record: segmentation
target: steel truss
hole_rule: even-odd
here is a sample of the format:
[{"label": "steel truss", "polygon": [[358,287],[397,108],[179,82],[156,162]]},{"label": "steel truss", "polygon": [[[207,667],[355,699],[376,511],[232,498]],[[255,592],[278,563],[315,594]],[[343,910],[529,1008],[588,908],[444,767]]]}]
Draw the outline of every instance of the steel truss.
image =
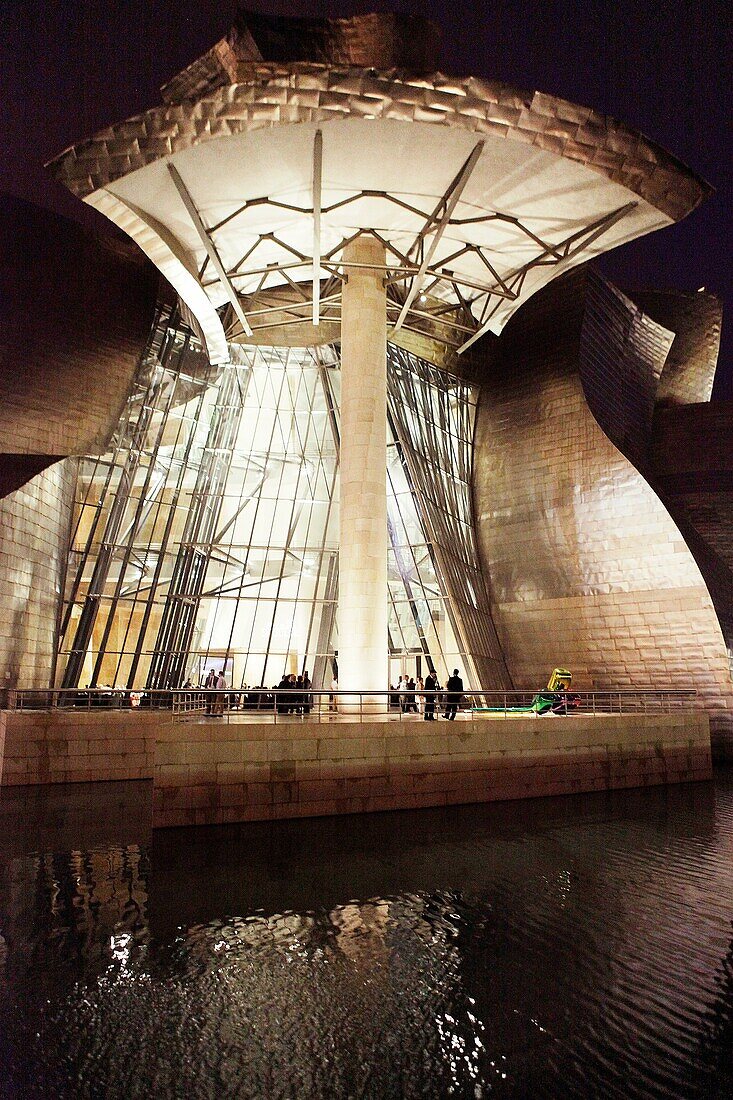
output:
[{"label": "steel truss", "polygon": [[[418,514],[441,591],[448,597],[445,603],[469,678],[487,688],[512,687],[491,615],[490,601],[478,559],[471,496],[473,417],[469,395],[470,387],[416,356],[390,343],[388,347],[388,395],[389,417],[397,449]],[[424,615],[411,593],[412,570],[409,564],[410,552],[398,547],[390,529],[399,567],[418,628],[422,649],[429,656],[424,633]]]},{"label": "steel truss", "polygon": [[[546,240],[515,216],[497,211],[470,217],[454,217],[460,197],[484,147],[479,141],[433,210],[428,211],[396,195],[382,190],[360,189],[326,206],[321,202],[322,138],[318,130],[314,146],[312,205],[301,205],[262,196],[247,201],[218,222],[206,227],[194,200],[173,164],[168,168],[207,255],[197,274],[203,290],[221,285],[229,302],[224,315],[225,336],[231,341],[313,320],[314,324],[340,321],[341,286],[353,266],[342,259],[345,247],[357,236],[368,231],[384,244],[388,320],[394,332],[403,327],[408,331],[429,335],[461,354],[487,331],[503,301],[519,299],[528,274],[539,267],[560,265],[580,254],[638,205],[633,201],[608,212],[556,242]],[[321,252],[322,223],[329,215],[366,199],[378,199],[421,220],[422,224],[409,247],[404,252],[377,229],[359,230],[325,253]],[[274,232],[260,233],[228,270],[219,257],[216,236],[234,222],[245,223],[247,213],[265,207],[276,216],[283,213],[308,220],[312,227],[312,255],[305,254]],[[485,226],[494,223],[509,225],[537,250],[533,256],[503,276],[496,269],[491,249],[468,241],[437,262],[433,259],[439,241],[450,227]],[[469,254],[479,261],[486,278],[474,279],[456,273],[454,265]],[[264,265],[257,265],[257,254],[263,245],[275,246],[281,257]],[[237,290],[242,281],[258,281],[254,292]],[[311,279],[297,278],[310,270]]]},{"label": "steel truss", "polygon": [[224,535],[217,536],[217,526],[241,421],[250,371],[249,366],[229,364],[223,368],[216,404],[210,426],[170,584],[154,649],[148,679],[148,686],[152,688],[178,688],[184,681],[189,655],[210,558]]}]

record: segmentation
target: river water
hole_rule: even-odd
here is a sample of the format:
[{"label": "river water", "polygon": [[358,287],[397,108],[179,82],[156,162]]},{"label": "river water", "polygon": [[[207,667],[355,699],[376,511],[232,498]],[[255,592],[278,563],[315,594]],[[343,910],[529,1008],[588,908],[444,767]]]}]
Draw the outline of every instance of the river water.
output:
[{"label": "river water", "polygon": [[584,1097],[732,1097],[733,1088],[733,774],[728,770],[712,783],[554,799],[297,822],[150,832],[150,784],[136,783],[3,791],[0,803],[0,1096],[24,1098],[197,1098]]}]

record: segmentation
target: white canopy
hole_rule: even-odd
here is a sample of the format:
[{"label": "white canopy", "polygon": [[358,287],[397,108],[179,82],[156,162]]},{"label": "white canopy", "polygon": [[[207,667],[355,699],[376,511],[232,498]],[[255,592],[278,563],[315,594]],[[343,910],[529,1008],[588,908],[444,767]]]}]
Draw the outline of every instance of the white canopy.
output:
[{"label": "white canopy", "polygon": [[[132,236],[180,294],[200,324],[213,362],[227,359],[227,338],[292,343],[293,327],[303,343],[326,339],[322,322],[338,322],[343,244],[360,232],[374,233],[386,244],[389,324],[437,336],[460,353],[486,331],[499,332],[513,312],[537,289],[575,264],[676,220],[699,202],[703,186],[666,154],[609,120],[601,133],[592,113],[543,96],[523,97],[502,85],[504,105],[489,93],[494,86],[468,82],[413,81],[369,70],[355,86],[353,68],[345,90],[326,66],[260,66],[250,82],[231,85],[199,99],[154,109],[64,153],[53,165],[60,178]],[[570,125],[560,108],[573,118],[574,142],[557,134]],[[315,73],[310,90],[303,87],[302,69]]]}]

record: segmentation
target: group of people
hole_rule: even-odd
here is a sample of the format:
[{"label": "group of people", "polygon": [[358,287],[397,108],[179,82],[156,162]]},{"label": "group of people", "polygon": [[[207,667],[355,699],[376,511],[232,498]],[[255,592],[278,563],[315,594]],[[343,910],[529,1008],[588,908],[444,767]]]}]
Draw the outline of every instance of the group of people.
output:
[{"label": "group of people", "polygon": [[278,714],[310,714],[312,703],[310,691],[312,684],[308,671],[304,670],[303,675],[285,674],[277,686],[276,704]]},{"label": "group of people", "polygon": [[445,712],[443,717],[449,720],[454,720],[458,709],[462,702],[463,682],[458,669],[454,669],[446,684],[444,697],[437,695],[442,689],[435,670],[431,669],[425,679],[402,676],[397,686],[391,689],[398,695],[400,709],[404,713],[422,713],[425,721],[436,720],[436,711],[439,701],[443,701]]},{"label": "group of people", "polygon": [[[203,685],[207,690],[216,689],[216,694],[207,695],[206,702],[206,714],[217,717],[223,716],[226,702],[226,682],[224,670],[218,671],[211,669],[206,678]],[[184,684],[184,688],[188,685]]]},{"label": "group of people", "polygon": [[[463,700],[463,682],[458,669],[454,669],[444,688],[440,685],[436,671],[431,669],[425,679],[402,676],[396,686],[391,688],[403,713],[421,713],[426,721],[435,720],[442,705],[444,711],[443,718],[453,721]],[[307,715],[311,713],[313,698],[311,693],[312,683],[308,671],[304,670],[302,675],[284,674],[280,682],[273,688],[275,705],[278,713]],[[210,669],[202,685],[210,693],[206,698],[206,714],[217,717],[224,715],[227,700],[225,670]],[[338,710],[338,682],[334,676],[329,697],[329,710]],[[182,687],[194,689],[188,680]],[[260,704],[259,692],[265,689],[257,689]]]}]

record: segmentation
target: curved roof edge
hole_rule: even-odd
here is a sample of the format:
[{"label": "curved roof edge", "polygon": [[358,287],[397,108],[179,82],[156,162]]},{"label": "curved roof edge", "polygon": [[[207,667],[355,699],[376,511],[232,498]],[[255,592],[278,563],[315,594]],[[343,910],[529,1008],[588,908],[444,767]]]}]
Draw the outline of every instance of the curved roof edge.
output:
[{"label": "curved roof edge", "polygon": [[287,64],[255,61],[237,65],[237,82],[220,86],[198,98],[164,104],[112,126],[68,148],[46,165],[57,179],[82,199],[141,167],[179,151],[232,134],[303,122],[325,122],[350,116],[437,124],[508,138],[581,163],[634,192],[675,222],[681,220],[713,192],[713,188],[667,151],[624,124],[595,111],[540,92],[526,93],[505,84],[472,77],[454,79],[439,72],[420,77],[399,69],[385,70],[304,62]]}]

